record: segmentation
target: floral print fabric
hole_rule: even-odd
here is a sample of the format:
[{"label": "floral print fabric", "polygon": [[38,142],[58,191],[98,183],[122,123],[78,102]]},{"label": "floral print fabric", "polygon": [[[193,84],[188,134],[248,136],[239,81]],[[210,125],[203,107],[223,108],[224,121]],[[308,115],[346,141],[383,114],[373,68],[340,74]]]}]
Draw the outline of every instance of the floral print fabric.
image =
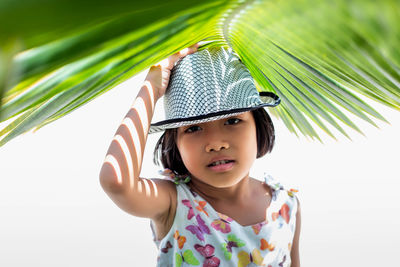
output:
[{"label": "floral print fabric", "polygon": [[168,234],[160,241],[156,240],[155,233],[152,225],[154,241],[159,249],[157,261],[157,266],[171,266],[175,267],[186,266],[237,266],[241,267],[249,266],[285,267],[291,265],[290,252],[295,230],[297,206],[297,201],[294,195],[295,190],[286,190],[269,175],[264,175],[265,182],[272,188],[272,199],[267,211],[266,220],[255,225],[243,226],[227,216],[214,210],[212,206],[200,196],[191,190],[186,183],[177,183],[177,207],[174,222]]}]

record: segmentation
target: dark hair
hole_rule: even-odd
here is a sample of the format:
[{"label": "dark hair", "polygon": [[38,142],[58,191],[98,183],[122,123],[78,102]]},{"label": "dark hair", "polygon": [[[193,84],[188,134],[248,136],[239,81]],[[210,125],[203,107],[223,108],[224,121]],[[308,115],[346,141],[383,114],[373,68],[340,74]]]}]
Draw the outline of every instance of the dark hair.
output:
[{"label": "dark hair", "polygon": [[[167,129],[157,142],[154,152],[154,163],[159,165],[160,159],[164,168],[167,168],[180,175],[184,175],[188,173],[188,171],[184,165],[180,154],[176,144],[177,134],[177,127],[172,129]],[[257,159],[272,151],[275,140],[275,133],[272,121],[270,117],[263,107],[251,111],[256,125],[257,147]]]}]

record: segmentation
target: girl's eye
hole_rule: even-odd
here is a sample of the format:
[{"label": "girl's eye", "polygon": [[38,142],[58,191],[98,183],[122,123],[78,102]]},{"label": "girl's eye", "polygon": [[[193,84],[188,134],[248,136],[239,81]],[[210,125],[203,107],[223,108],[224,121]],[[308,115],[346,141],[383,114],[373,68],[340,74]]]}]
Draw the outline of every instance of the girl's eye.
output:
[{"label": "girl's eye", "polygon": [[195,132],[201,129],[200,128],[199,126],[192,126],[188,128],[183,132],[188,133],[190,133]]},{"label": "girl's eye", "polygon": [[226,123],[227,124],[236,124],[240,122],[241,120],[237,118],[231,118],[227,120]]}]

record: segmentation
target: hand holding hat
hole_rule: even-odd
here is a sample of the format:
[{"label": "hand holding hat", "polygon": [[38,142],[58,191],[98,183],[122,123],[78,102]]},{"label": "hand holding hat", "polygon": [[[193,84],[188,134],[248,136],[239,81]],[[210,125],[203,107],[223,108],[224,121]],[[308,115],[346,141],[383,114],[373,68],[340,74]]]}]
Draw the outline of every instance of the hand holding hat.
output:
[{"label": "hand holding hat", "polygon": [[199,43],[197,43],[176,53],[154,65],[150,67],[150,69],[145,79],[147,81],[151,84],[155,91],[156,98],[157,100],[164,95],[169,83],[171,71],[175,65],[177,61],[189,54],[196,52],[199,45]]}]

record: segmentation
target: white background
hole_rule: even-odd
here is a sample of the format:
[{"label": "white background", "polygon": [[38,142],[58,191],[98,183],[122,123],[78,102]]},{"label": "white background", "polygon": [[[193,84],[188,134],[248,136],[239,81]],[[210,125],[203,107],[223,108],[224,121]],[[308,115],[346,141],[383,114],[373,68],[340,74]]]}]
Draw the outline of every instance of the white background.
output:
[{"label": "white background", "polygon": [[[18,137],[0,148],[0,266],[10,267],[17,266],[69,266],[73,267],[82,266],[155,266],[157,249],[153,243],[148,219],[136,218],[119,209],[102,190],[98,176],[105,154],[117,128],[128,111],[147,72],[147,70],[69,115],[33,133],[28,133]],[[251,174],[257,176],[266,171],[289,187],[298,188],[302,208],[301,259],[303,267],[364,266],[393,266],[398,260],[400,233],[399,228],[399,183],[400,113],[377,104],[371,103],[392,125],[378,122],[380,129],[350,116],[365,133],[365,137],[347,128],[353,142],[336,132],[338,142],[323,135],[324,144],[291,134],[279,119],[272,117],[276,131],[276,143],[273,151],[254,164]],[[146,177],[160,177],[152,164],[152,151],[160,134],[149,136],[142,173]],[[153,122],[163,119],[163,112],[159,105]]]}]

